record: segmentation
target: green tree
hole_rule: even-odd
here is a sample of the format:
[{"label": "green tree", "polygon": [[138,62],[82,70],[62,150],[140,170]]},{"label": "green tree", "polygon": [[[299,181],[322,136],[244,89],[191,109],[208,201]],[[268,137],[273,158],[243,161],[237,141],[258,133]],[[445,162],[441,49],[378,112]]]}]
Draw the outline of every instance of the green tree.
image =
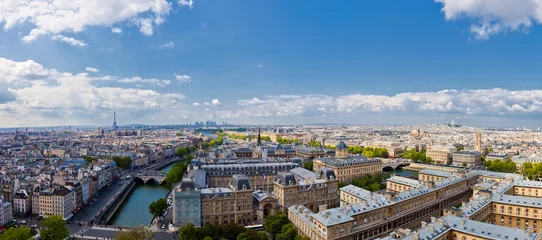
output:
[{"label": "green tree", "polygon": [[313,162],[304,162],[303,165],[304,163],[304,168],[309,170],[312,171],[313,171]]},{"label": "green tree", "polygon": [[464,150],[464,146],[460,145],[455,148],[457,149],[455,150],[460,151]]},{"label": "green tree", "polygon": [[184,157],[190,152],[190,149],[187,147],[181,147],[176,150],[176,152],[177,156],[182,159]]},{"label": "green tree", "polygon": [[70,236],[69,232],[66,226],[66,221],[64,221],[61,216],[50,215],[52,216],[47,216],[42,222],[42,229],[40,233],[40,236],[45,240],[63,240],[68,237]]},{"label": "green tree", "polygon": [[342,188],[343,187],[347,185],[343,182],[339,182],[338,184],[338,188]]},{"label": "green tree", "polygon": [[92,163],[94,159],[93,158],[89,156],[85,156],[84,158],[90,165]]},{"label": "green tree", "polygon": [[163,198],[159,198],[151,203],[149,206],[149,211],[152,215],[157,216],[162,216],[165,211],[167,208],[167,201]]},{"label": "green tree", "polygon": [[131,157],[127,156],[123,157],[115,156],[112,158],[114,162],[115,160],[116,165],[120,168],[126,169],[130,168],[132,164],[132,160]]},{"label": "green tree", "polygon": [[312,139],[309,143],[309,146],[314,147],[319,147],[321,144],[321,142],[313,140]]},{"label": "green tree", "polygon": [[186,170],[188,165],[184,162],[180,162],[180,163],[175,164],[173,168],[166,174],[166,187],[170,188],[176,184],[176,183],[181,181],[184,174]]},{"label": "green tree", "polygon": [[222,227],[224,228],[224,237],[229,240],[236,240],[238,235],[245,232],[246,229],[242,226],[231,222]]},{"label": "green tree", "polygon": [[295,240],[312,240],[307,236],[297,235],[295,238]]},{"label": "green tree", "polygon": [[195,227],[192,223],[189,223],[184,226],[180,228],[180,239],[187,240],[196,240],[201,239],[200,237],[200,233],[199,229]]},{"label": "green tree", "polygon": [[295,226],[290,223],[286,224],[287,225],[282,226],[281,233],[277,234],[276,236],[276,240],[291,240],[296,238],[297,234],[297,230]]},{"label": "green tree", "polygon": [[282,226],[286,225],[289,221],[288,220],[287,215],[282,212],[278,212],[277,214],[267,216],[264,222],[264,226],[265,230],[271,234],[274,237],[278,234],[282,232]]},{"label": "green tree", "polygon": [[462,165],[462,167],[467,167],[468,164],[465,162],[463,162]]},{"label": "green tree", "polygon": [[0,240],[26,240],[30,239],[33,235],[30,228],[26,227],[20,227],[16,228],[10,228],[3,232],[0,236]]},{"label": "green tree", "polygon": [[120,232],[115,235],[114,239],[117,240],[154,240],[154,233],[151,231],[143,227],[139,227],[141,228],[137,228],[130,230],[132,231],[124,232]]}]

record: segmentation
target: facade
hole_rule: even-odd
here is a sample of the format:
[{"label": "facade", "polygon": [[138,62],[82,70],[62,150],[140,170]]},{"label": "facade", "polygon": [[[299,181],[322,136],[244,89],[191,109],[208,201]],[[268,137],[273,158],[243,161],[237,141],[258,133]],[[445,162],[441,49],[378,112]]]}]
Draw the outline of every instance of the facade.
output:
[{"label": "facade", "polygon": [[439,164],[446,164],[452,162],[453,153],[456,151],[456,147],[452,146],[430,146],[427,151],[426,154],[427,157],[430,157],[433,162]]},{"label": "facade", "polygon": [[[300,166],[300,163],[288,162],[244,162],[239,160],[232,162],[223,162],[215,164],[203,164],[196,168],[205,171],[205,177],[209,188],[218,187],[228,187],[233,175],[238,174],[242,174],[248,177],[252,187],[255,189],[260,189],[271,192],[273,188],[273,180],[279,172],[287,171]],[[194,165],[188,167],[195,169]]]},{"label": "facade", "polygon": [[417,180],[399,176],[392,176],[386,180],[386,190],[388,191],[399,192],[408,191],[414,188],[420,187],[421,183]]},{"label": "facade", "polygon": [[325,157],[326,155],[326,153],[324,149],[322,148],[308,147],[302,146],[297,146],[293,149],[295,150],[296,156],[309,159]]},{"label": "facade", "polygon": [[188,223],[192,223],[197,226],[203,226],[209,224],[221,224],[233,223],[247,225],[255,221],[253,206],[253,192],[248,177],[240,174],[236,174],[231,177],[231,184],[227,187],[208,188],[200,187],[191,179],[184,178],[179,187],[174,192],[173,223],[177,226],[181,226]]},{"label": "facade", "polygon": [[32,214],[37,216],[38,215],[40,214],[40,191],[41,191],[40,187],[37,187],[33,190],[32,195],[31,202],[32,202],[31,206],[31,210]]},{"label": "facade", "polygon": [[429,169],[423,169],[423,170],[419,172],[418,179],[421,181],[433,181],[433,182],[437,181],[441,181],[448,178],[452,177],[454,175],[452,172],[435,170]]},{"label": "facade", "polygon": [[173,224],[176,226],[183,226],[189,223],[191,223],[198,227],[202,226],[201,225],[201,212],[200,191],[195,185],[192,179],[183,179],[179,188],[176,188],[173,192]]},{"label": "facade", "polygon": [[72,216],[72,212],[75,208],[74,207],[74,196],[73,192],[65,187],[62,186],[40,191],[39,201],[40,211],[40,215],[55,215],[60,216],[66,219]]},{"label": "facade", "polygon": [[339,207],[338,181],[333,170],[328,168],[319,169],[317,173],[308,170],[303,168],[296,168],[286,172],[282,172],[278,174],[274,183],[274,196],[277,200],[283,211],[286,212],[287,208],[294,205],[304,205],[312,211],[317,212],[321,209]]},{"label": "facade", "polygon": [[2,208],[0,211],[0,226],[3,226],[13,220],[12,209],[12,205],[8,202],[7,202],[2,199],[0,199],[0,206],[2,206]]},{"label": "facade", "polygon": [[373,174],[382,172],[382,161],[379,159],[368,159],[364,157],[358,156],[348,156],[348,149],[345,143],[342,141],[336,146],[335,153],[335,158],[318,158],[313,160],[313,170],[317,172],[321,169],[328,168],[333,170],[338,181],[346,183],[351,183],[353,179],[369,174]]},{"label": "facade", "polygon": [[362,203],[366,204],[371,201],[376,200],[379,204],[383,204],[388,202],[387,198],[382,195],[363,189],[353,185],[347,185],[347,186],[340,188],[340,205],[341,207],[359,203]]},{"label": "facade", "polygon": [[14,213],[20,214],[24,216],[25,216],[30,213],[32,209],[31,206],[31,196],[25,191],[27,190],[22,190],[18,192],[17,192],[14,197],[13,207]]},{"label": "facade", "polygon": [[476,151],[459,151],[453,153],[453,159],[452,164],[456,166],[464,166],[473,167],[480,166],[484,163],[482,161],[480,152]]},{"label": "facade", "polygon": [[499,160],[503,161],[509,158],[508,154],[504,153],[491,153],[486,155],[486,160],[490,160],[491,161],[495,160]]}]

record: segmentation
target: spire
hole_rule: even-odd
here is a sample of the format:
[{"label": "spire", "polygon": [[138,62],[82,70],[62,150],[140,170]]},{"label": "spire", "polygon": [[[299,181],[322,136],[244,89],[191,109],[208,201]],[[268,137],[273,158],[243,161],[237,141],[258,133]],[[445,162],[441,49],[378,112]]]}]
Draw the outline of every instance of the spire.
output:
[{"label": "spire", "polygon": [[257,146],[261,146],[261,134],[260,127],[258,127],[258,133],[257,142]]}]

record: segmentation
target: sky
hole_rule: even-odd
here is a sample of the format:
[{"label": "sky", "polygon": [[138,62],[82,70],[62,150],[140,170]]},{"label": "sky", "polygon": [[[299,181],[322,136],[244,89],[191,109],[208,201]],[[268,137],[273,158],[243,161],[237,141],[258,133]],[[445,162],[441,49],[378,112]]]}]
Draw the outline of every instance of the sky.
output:
[{"label": "sky", "polygon": [[293,1],[139,0],[2,0],[0,7],[0,127],[78,125],[112,126],[112,114],[116,111],[118,124],[175,124],[211,120],[242,124],[295,124],[310,123],[383,124],[417,124],[454,121],[466,125],[496,127],[539,127],[542,114],[542,10],[542,2],[534,0],[332,1]]}]

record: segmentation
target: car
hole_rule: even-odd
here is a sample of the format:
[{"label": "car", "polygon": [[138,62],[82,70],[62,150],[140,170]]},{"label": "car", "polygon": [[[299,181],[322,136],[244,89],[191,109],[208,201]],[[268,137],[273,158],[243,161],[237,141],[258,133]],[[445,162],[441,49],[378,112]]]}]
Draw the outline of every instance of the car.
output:
[{"label": "car", "polygon": [[26,221],[24,220],[20,222],[20,224],[25,225],[26,223]]},{"label": "car", "polygon": [[161,229],[165,229],[166,227],[164,223],[161,227]]},{"label": "car", "polygon": [[29,226],[32,228],[36,228],[39,227],[35,224]]}]

